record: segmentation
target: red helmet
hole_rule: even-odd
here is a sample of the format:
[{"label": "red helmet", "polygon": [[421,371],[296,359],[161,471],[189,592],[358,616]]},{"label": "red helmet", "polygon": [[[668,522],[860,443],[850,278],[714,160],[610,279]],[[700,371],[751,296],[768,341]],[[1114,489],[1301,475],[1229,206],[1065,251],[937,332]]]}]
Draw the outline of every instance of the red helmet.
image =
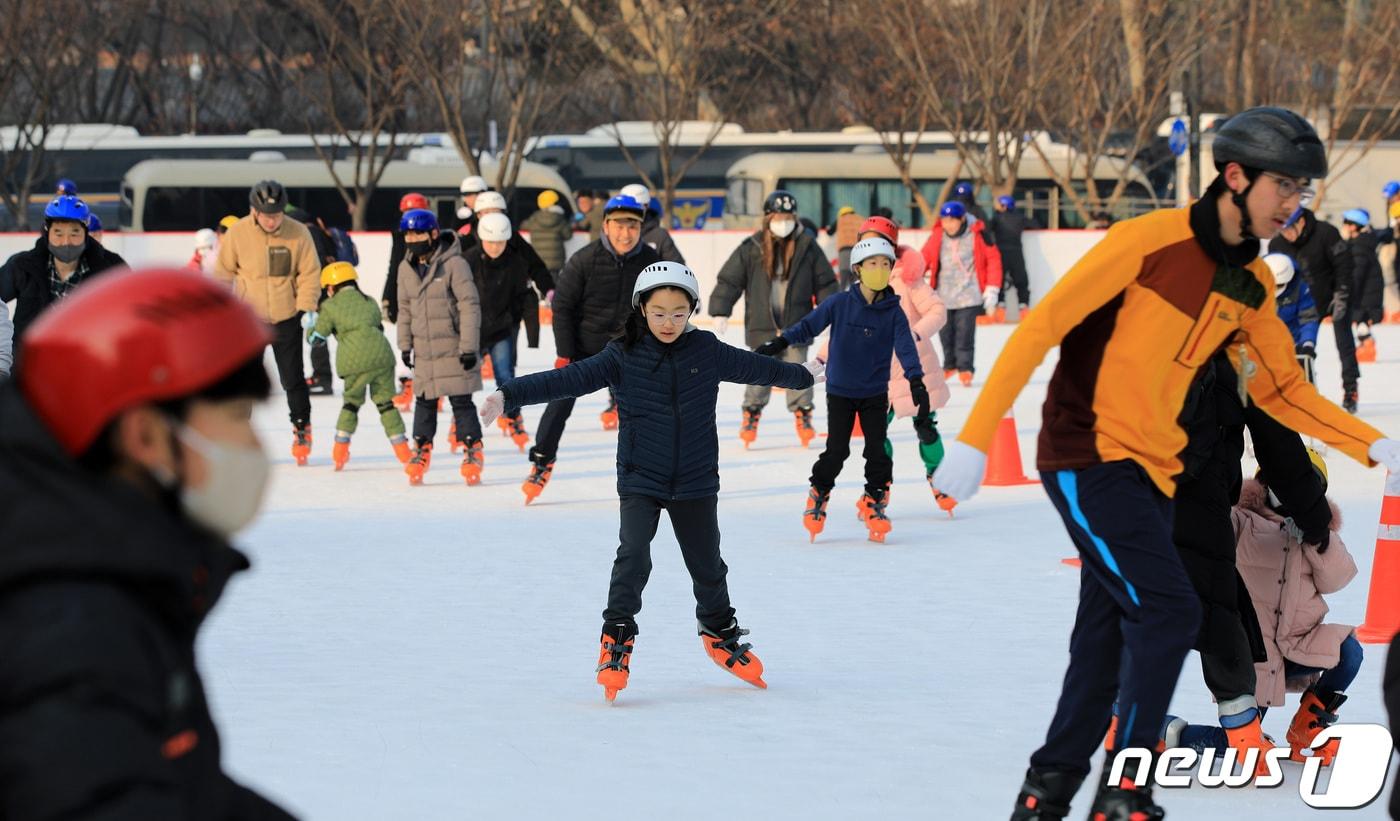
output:
[{"label": "red helmet", "polygon": [[46,312],[27,331],[16,368],[19,387],[26,400],[67,453],[76,457],[86,451],[102,431],[120,412],[143,403],[165,401],[192,394],[223,379],[263,350],[271,337],[267,326],[227,287],[195,272],[171,269],[114,272],[100,277]]},{"label": "red helmet", "polygon": [[426,197],[420,193],[412,192],[403,195],[399,203],[399,209],[401,213],[414,209],[429,209],[429,203]]},{"label": "red helmet", "polygon": [[874,232],[885,238],[893,245],[897,245],[899,229],[895,222],[885,217],[879,216],[873,216],[866,219],[861,225],[858,233]]}]

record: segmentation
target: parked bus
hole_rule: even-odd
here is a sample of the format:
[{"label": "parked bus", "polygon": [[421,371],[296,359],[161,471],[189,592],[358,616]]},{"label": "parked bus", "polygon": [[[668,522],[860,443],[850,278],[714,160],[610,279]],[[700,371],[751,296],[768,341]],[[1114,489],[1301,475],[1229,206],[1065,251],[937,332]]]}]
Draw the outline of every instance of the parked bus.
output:
[{"label": "parked bus", "polygon": [[[152,160],[138,163],[128,171],[121,185],[120,224],[124,231],[189,231],[215,225],[223,215],[249,213],[248,191],[258,180],[275,179],[287,188],[289,202],[320,218],[329,226],[350,227],[352,215],[322,160]],[[444,226],[455,225],[461,179],[469,173],[454,151],[415,149],[409,159],[390,162],[370,200],[366,223],[373,229],[386,230],[399,224],[398,202],[405,192],[424,193]],[[520,169],[515,190],[508,199],[509,215],[516,225],[536,210],[536,198],[544,190],[556,191],[566,212],[572,205],[571,188],[554,170],[528,161]],[[337,173],[345,180],[354,178],[353,162],[342,160],[336,163]],[[482,162],[482,174],[491,180],[496,172],[495,163],[488,159]]]},{"label": "parked bus", "polygon": [[[842,206],[852,206],[861,214],[871,214],[878,208],[888,208],[900,224],[912,228],[926,227],[923,216],[903,182],[893,161],[884,151],[861,150],[837,156],[795,152],[767,152],[750,155],[733,164],[726,174],[725,228],[753,229],[761,222],[763,201],[774,189],[789,189],[797,198],[801,214],[824,226],[831,223]],[[1012,193],[1020,206],[1046,228],[1083,227],[1084,220],[1051,178],[1039,156],[1027,151],[1021,159],[1018,179]],[[923,197],[935,205],[948,179],[971,179],[971,173],[959,164],[957,152],[946,150],[915,155],[910,169]],[[1115,219],[1133,216],[1161,206],[1144,173],[1129,167],[1126,191],[1111,213]],[[1123,160],[1105,158],[1096,163],[1097,186],[1102,196],[1110,193],[1123,167]],[[983,185],[978,191],[978,200],[990,215],[994,193]],[[1047,149],[1052,161],[1068,149],[1052,142]],[[1076,182],[1076,189],[1083,192],[1083,182]]]}]

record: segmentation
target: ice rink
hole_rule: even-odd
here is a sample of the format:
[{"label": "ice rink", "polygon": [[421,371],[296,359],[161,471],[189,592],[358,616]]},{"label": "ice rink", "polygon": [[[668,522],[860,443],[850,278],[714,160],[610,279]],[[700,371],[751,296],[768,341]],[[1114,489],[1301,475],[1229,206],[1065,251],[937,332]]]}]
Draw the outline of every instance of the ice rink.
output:
[{"label": "ice rink", "polygon": [[[811,545],[801,523],[809,470],[823,439],[802,450],[777,393],[751,450],[738,441],[740,385],[720,391],[721,522],[733,604],[766,668],[767,691],[755,690],[717,668],[700,650],[688,577],[665,518],[657,537],[629,686],[609,708],[594,680],[599,630],[617,531],[613,432],[601,430],[602,393],[581,399],[563,441],[553,481],[528,509],[518,486],[528,473],[527,459],[494,426],[487,432],[484,483],[466,488],[445,445],[450,414],[441,413],[435,458],[424,487],[410,488],[371,411],[364,411],[346,471],[334,473],[328,457],[340,397],[314,398],[315,443],[310,467],[294,466],[284,400],[279,393],[259,412],[258,425],[278,464],[262,517],[239,540],[255,567],[232,583],[204,635],[200,659],[231,772],[309,819],[1006,819],[1031,752],[1044,738],[1064,670],[1079,572],[1060,563],[1074,548],[1040,487],[986,488],[951,519],[933,505],[907,419],[896,423],[892,531],[885,545],[870,543],[854,513],[863,463],[854,455],[836,488],[826,532]],[[1344,513],[1343,535],[1361,575],[1331,600],[1333,622],[1362,622],[1385,475],[1332,453],[1330,494]],[[1301,765],[1287,764],[1287,781],[1280,789],[1159,790],[1159,801],[1174,819],[1326,818],[1303,804],[1296,788]],[[1392,436],[1400,435],[1400,327],[1378,330],[1379,363],[1362,365],[1361,415]],[[938,422],[944,436],[955,436],[1012,325],[978,329],[978,382],[956,387]],[[1385,723],[1380,687],[1385,647],[1371,644],[1341,721]],[[1028,472],[1053,352],[1014,407]],[[1172,712],[1196,720],[1213,721],[1214,709],[1193,653],[1182,673]],[[1340,375],[1330,327],[1322,328],[1318,373],[1325,395],[1340,400]],[[542,349],[523,351],[523,373],[549,367],[555,356],[548,328]],[[1265,720],[1265,730],[1281,738],[1297,701]],[[1384,798],[1347,818],[1384,819]],[[1092,788],[1086,783],[1071,818],[1087,813]],[[817,428],[825,431],[824,400],[818,388]],[[542,409],[524,411],[532,435]],[[738,322],[727,341],[743,344]]]}]

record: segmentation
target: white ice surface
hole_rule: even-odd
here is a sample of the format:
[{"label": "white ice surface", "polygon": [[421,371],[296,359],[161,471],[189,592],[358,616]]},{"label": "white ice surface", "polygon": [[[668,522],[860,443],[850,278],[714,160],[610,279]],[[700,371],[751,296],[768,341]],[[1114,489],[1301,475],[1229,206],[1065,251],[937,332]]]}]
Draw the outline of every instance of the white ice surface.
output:
[{"label": "white ice surface", "polygon": [[[1039,487],[986,488],[951,520],[932,504],[908,421],[897,423],[892,535],[884,545],[869,543],[853,512],[863,465],[853,456],[838,483],[826,532],[810,545],[800,522],[809,471],[823,440],[802,451],[778,393],[749,452],[738,441],[740,386],[720,391],[721,520],[732,601],[766,667],[767,692],[754,689],[719,670],[703,654],[695,632],[689,580],[665,518],[657,536],[630,685],[609,708],[594,680],[598,633],[616,541],[615,434],[600,429],[601,393],[580,401],[564,438],[552,483],[535,505],[522,505],[526,458],[493,428],[487,432],[484,484],[466,488],[445,445],[449,414],[440,415],[438,450],[424,487],[410,489],[371,410],[364,410],[347,470],[334,474],[328,456],[339,397],[314,398],[315,445],[310,467],[292,464],[283,398],[275,395],[256,419],[277,464],[264,515],[240,540],[255,566],[231,585],[204,633],[200,660],[232,773],[310,819],[713,819],[1002,819],[1008,816],[1029,755],[1043,741],[1064,673],[1078,574],[1058,561],[1074,552],[1056,513]],[[1362,572],[1348,588],[1330,598],[1334,622],[1362,622],[1384,474],[1331,454],[1331,494],[1346,516],[1343,534]],[[1297,794],[1299,765],[1288,765],[1288,783],[1277,789],[1160,791],[1174,819],[1314,818]],[[1400,434],[1400,328],[1378,332],[1381,362],[1362,366],[1361,415],[1392,435]],[[1346,722],[1386,722],[1380,691],[1384,647],[1371,645],[1342,716]],[[1052,354],[1014,406],[1025,464],[1030,471]],[[1182,673],[1172,711],[1202,721],[1215,714],[1193,653]],[[1326,395],[1338,400],[1340,379],[1330,327],[1324,325],[1318,371]],[[956,434],[978,390],[957,386],[939,421],[944,435]],[[1011,328],[978,329],[979,384]],[[555,356],[547,329],[544,348],[524,351],[523,372],[547,368]],[[1281,737],[1292,710],[1270,714],[1264,728]],[[1346,817],[1383,819],[1385,798]],[[1085,785],[1071,818],[1086,813],[1091,788]],[[532,434],[542,409],[525,410]],[[824,431],[824,400],[818,395],[817,427]],[[727,341],[743,344],[737,324]]]}]

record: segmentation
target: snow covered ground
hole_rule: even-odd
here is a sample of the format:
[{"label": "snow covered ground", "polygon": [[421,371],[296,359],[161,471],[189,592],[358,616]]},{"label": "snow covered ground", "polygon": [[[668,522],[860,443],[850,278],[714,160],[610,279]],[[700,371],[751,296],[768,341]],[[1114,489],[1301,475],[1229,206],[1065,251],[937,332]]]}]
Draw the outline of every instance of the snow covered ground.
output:
[{"label": "snow covered ground", "polygon": [[[777,394],[752,450],[738,441],[740,386],[721,390],[721,521],[734,605],[766,667],[767,692],[751,688],[711,664],[696,638],[689,581],[665,518],[657,537],[630,685],[609,708],[594,680],[599,626],[616,539],[615,434],[600,429],[601,394],[579,401],[545,495],[525,509],[519,488],[528,462],[496,429],[487,432],[485,483],[467,489],[445,449],[449,414],[440,415],[439,453],[423,487],[410,489],[372,414],[364,411],[347,470],[333,473],[328,454],[339,397],[314,399],[315,449],[309,468],[291,463],[284,401],[276,395],[257,418],[278,466],[263,517],[240,539],[256,566],[232,585],[204,634],[202,663],[231,771],[310,819],[704,819],[733,815],[777,819],[997,819],[1008,815],[1030,753],[1043,739],[1063,675],[1078,574],[1058,561],[1074,552],[1058,518],[1039,487],[986,488],[951,520],[932,504],[907,419],[897,425],[892,534],[885,545],[870,544],[854,514],[862,463],[853,456],[833,497],[833,516],[818,543],[809,545],[800,521],[809,471],[822,440],[803,451]],[[1345,515],[1344,537],[1362,569],[1357,581],[1331,599],[1334,621],[1362,622],[1384,476],[1333,454],[1330,491]],[[1280,789],[1162,791],[1173,819],[1315,818],[1296,793],[1300,765],[1291,765]],[[1361,415],[1392,435],[1400,434],[1400,327],[1378,332],[1380,363],[1362,366]],[[1367,645],[1367,658],[1342,714],[1345,722],[1385,722],[1380,686],[1384,647]],[[1051,355],[1015,407],[1025,464],[1030,470]],[[1182,674],[1172,711],[1205,721],[1215,714],[1194,654]],[[945,435],[955,434],[978,391],[957,386],[939,421]],[[1324,329],[1318,376],[1329,398],[1341,396],[1331,329]],[[978,372],[986,374],[1011,327],[979,328]],[[550,366],[553,340],[524,355],[524,372]],[[1293,708],[1270,715],[1264,727],[1280,738]],[[1382,819],[1384,799],[1347,817]],[[1073,817],[1086,813],[1091,787],[1084,787]],[[532,433],[541,409],[525,412]]]}]

